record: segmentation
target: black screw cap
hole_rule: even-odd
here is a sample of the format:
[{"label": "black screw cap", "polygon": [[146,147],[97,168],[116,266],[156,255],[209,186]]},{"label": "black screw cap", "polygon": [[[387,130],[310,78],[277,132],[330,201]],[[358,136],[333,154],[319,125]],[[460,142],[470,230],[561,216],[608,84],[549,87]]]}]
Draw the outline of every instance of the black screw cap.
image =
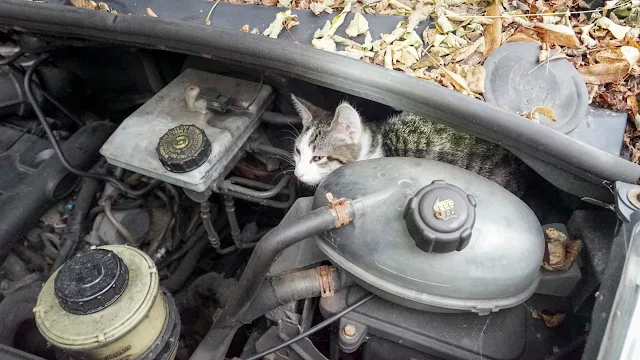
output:
[{"label": "black screw cap", "polygon": [[94,249],[77,255],[65,263],[59,270],[54,283],[54,293],[62,308],[68,312],[78,315],[85,315],[97,312],[107,307],[116,301],[126,289],[129,277],[128,268],[121,258],[111,251],[104,249]]},{"label": "black screw cap", "polygon": [[426,252],[444,253],[462,249],[467,246],[470,240],[473,226],[475,221],[475,209],[476,203],[473,197],[457,187],[439,179],[417,192],[408,202],[405,209],[404,216],[407,228],[417,247]]},{"label": "black screw cap", "polygon": [[204,131],[200,128],[194,125],[180,125],[167,131],[159,140],[156,150],[158,158],[164,167],[168,170],[175,173],[183,173],[191,171],[201,166],[208,158],[212,149],[211,143]]}]

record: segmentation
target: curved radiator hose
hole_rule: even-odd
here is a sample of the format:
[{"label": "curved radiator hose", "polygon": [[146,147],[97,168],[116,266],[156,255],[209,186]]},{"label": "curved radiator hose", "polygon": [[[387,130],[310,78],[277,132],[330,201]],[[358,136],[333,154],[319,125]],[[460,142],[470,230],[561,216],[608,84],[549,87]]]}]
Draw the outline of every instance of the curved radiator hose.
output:
[{"label": "curved radiator hose", "polygon": [[15,336],[21,324],[30,319],[35,319],[35,315],[32,309],[35,307],[38,296],[43,284],[42,282],[35,282],[8,295],[0,304],[0,343],[10,346],[14,345]]},{"label": "curved radiator hose", "polygon": [[[265,235],[257,244],[239,281],[230,300],[221,313],[210,330],[191,357],[190,360],[223,360],[235,333],[243,324],[248,323],[255,317],[254,306],[254,301],[258,303],[263,302],[259,298],[261,288],[271,265],[277,256],[288,247],[308,237],[337,227],[352,220],[355,216],[355,211],[352,202],[345,202],[338,211],[327,206],[316,209],[298,218],[295,222],[278,226]],[[338,214],[343,214],[339,219]],[[348,219],[344,219],[345,213]]]},{"label": "curved radiator hose", "polygon": [[[77,182],[77,177],[69,172],[54,154],[15,189],[0,198],[0,252],[0,262],[4,259],[8,252],[24,233],[36,225],[40,217],[55,204],[71,192]],[[87,169],[99,159],[99,150],[102,145],[116,128],[114,124],[106,122],[95,122],[81,128],[63,144],[62,150],[70,163],[77,168]]]}]

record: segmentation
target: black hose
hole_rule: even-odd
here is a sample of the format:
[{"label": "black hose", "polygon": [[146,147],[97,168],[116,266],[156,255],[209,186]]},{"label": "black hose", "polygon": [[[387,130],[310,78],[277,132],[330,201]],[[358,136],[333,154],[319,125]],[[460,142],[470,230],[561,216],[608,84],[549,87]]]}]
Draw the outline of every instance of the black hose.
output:
[{"label": "black hose", "polygon": [[0,343],[13,347],[16,334],[21,324],[26,321],[35,319],[35,315],[33,310],[36,304],[37,298],[42,288],[42,282],[37,281],[8,295],[0,304]]},{"label": "black hose", "polygon": [[[77,182],[77,177],[66,168],[57,157],[52,157],[47,160],[33,173],[10,192],[0,197],[0,251],[0,260],[4,257],[15,243],[20,240],[23,234],[35,226],[41,216],[55,204],[71,192]],[[67,159],[76,167],[87,169],[99,159],[99,150],[102,145],[116,128],[115,124],[104,122],[96,122],[85,126],[78,131],[65,142],[62,149]]]},{"label": "black hose", "polygon": [[270,354],[288,346],[302,339],[312,335],[354,310],[368,301],[375,297],[376,295],[370,294],[338,313],[330,317],[306,331],[293,338],[260,353],[243,360],[258,360]]},{"label": "black hose", "polygon": [[229,300],[232,292],[237,284],[237,280],[233,278],[226,278],[222,275],[214,272],[210,272],[199,277],[191,283],[187,289],[176,296],[176,304],[180,312],[189,309],[199,309],[212,299],[216,301],[219,307],[224,307]]},{"label": "black hose", "polygon": [[[279,254],[288,247],[312,235],[335,228],[337,219],[336,214],[327,207],[322,207],[300,217],[295,222],[281,225],[273,229],[258,242],[252,254],[233,294],[232,299],[222,311],[219,317],[191,357],[190,360],[220,360],[224,358],[233,335],[244,322],[245,317],[267,274],[272,263]],[[353,208],[349,205],[349,216],[353,218]]]},{"label": "black hose", "polygon": [[[87,177],[108,182],[124,193],[133,196],[140,196],[152,189],[154,182],[145,188],[137,190],[130,189],[127,185],[116,178],[115,177],[101,174],[90,173],[79,169],[70,164],[61,149],[53,132],[50,127],[42,110],[36,100],[31,89],[32,84],[31,80],[34,73],[38,66],[48,59],[49,54],[43,54],[36,59],[26,73],[24,79],[25,94],[30,104],[33,108],[50,142],[60,161],[67,170],[71,173],[78,176]],[[154,183],[157,184],[159,180]]]},{"label": "black hose", "polygon": [[171,276],[160,283],[163,288],[170,292],[174,293],[183,287],[189,277],[193,272],[197,266],[199,260],[209,246],[209,243],[207,239],[203,237],[195,245],[180,262],[177,269]]},{"label": "black hose", "polygon": [[279,125],[287,125],[291,124],[295,125],[302,124],[302,119],[298,116],[292,115],[288,115],[280,113],[265,111],[261,116],[262,122]]},{"label": "black hose", "polygon": [[205,238],[201,238],[182,260],[173,274],[160,282],[160,285],[168,291],[174,293],[182,288],[198,265],[198,261],[209,247],[209,241]]},{"label": "black hose", "polygon": [[82,181],[82,186],[75,201],[73,209],[69,218],[58,256],[53,264],[52,272],[56,270],[70,258],[80,240],[83,225],[96,194],[99,182],[94,179],[84,178]]},{"label": "black hose", "polygon": [[[282,305],[290,303],[299,300],[321,296],[323,290],[320,285],[322,282],[319,272],[321,268],[315,268],[307,270],[299,271],[274,277],[264,282],[261,287],[243,318],[241,323],[246,323],[251,322],[270,311]],[[354,284],[353,278],[349,276],[343,271],[333,268],[326,268],[329,273],[326,280],[331,281],[331,288],[335,291],[346,288]]]}]

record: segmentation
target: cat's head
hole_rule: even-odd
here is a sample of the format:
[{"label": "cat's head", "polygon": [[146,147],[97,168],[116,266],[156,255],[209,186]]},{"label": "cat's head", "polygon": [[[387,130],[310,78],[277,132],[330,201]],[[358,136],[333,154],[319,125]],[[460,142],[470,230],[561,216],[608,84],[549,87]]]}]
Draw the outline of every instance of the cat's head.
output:
[{"label": "cat's head", "polygon": [[293,104],[302,119],[303,129],[296,140],[293,157],[295,161],[295,176],[301,181],[310,185],[317,185],[330,173],[345,164],[360,160],[362,134],[364,129],[361,118],[356,109],[344,102],[336,108],[335,112],[326,111],[292,95]]}]

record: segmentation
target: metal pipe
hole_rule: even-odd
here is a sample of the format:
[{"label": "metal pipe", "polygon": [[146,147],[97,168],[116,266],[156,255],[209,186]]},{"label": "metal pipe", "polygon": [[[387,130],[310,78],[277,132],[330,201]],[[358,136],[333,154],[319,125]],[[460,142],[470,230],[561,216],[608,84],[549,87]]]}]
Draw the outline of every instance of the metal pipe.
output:
[{"label": "metal pipe", "polygon": [[215,249],[220,249],[221,246],[220,239],[215,229],[211,220],[210,205],[208,200],[206,200],[200,204],[200,215],[205,230],[208,236],[208,239],[211,245]]},{"label": "metal pipe", "polygon": [[235,211],[235,203],[233,197],[229,195],[225,195],[224,198],[225,209],[227,213],[227,216],[231,231],[231,235],[234,242],[236,246],[240,247],[242,243],[242,234],[237,218]]},{"label": "metal pipe", "polygon": [[[253,180],[236,176],[232,176],[225,180],[229,181],[234,184],[238,184],[255,188],[262,190],[268,190],[273,189],[274,185]],[[280,190],[280,194],[289,195],[289,190],[285,188]]]},{"label": "metal pipe", "polygon": [[163,201],[169,212],[169,220],[163,228],[161,232],[157,238],[153,240],[147,250],[147,254],[153,257],[156,253],[162,243],[162,241],[169,231],[170,227],[174,223],[175,219],[175,215],[174,208],[171,203],[167,195],[158,189],[154,189],[153,193]]},{"label": "metal pipe", "polygon": [[[265,279],[271,265],[277,256],[288,247],[312,235],[334,228],[340,224],[337,214],[342,213],[325,206],[312,211],[302,216],[292,223],[281,225],[273,229],[258,242],[233,293],[231,299],[223,309],[210,330],[191,357],[190,360],[209,360],[213,359],[220,360],[224,358],[233,335],[242,324],[245,317],[258,293]],[[351,220],[355,217],[355,211],[349,201],[344,209]]]},{"label": "metal pipe", "polygon": [[295,185],[294,182],[290,182],[289,189],[290,194],[288,200],[283,202],[266,199],[257,198],[249,196],[239,193],[231,191],[221,190],[216,191],[223,195],[229,195],[239,199],[256,203],[266,206],[283,209],[286,209],[290,207],[296,199]]},{"label": "metal pipe", "polygon": [[253,142],[247,143],[247,149],[250,151],[264,152],[269,154],[281,156],[286,158],[290,160],[293,160],[291,153],[285,150],[275,147]]},{"label": "metal pipe", "polygon": [[[287,184],[291,180],[291,175],[288,174],[283,176],[277,184],[273,186],[268,190],[262,191],[258,191],[240,186],[233,184],[233,182],[229,180],[222,181],[220,188],[230,192],[234,192],[257,198],[266,199],[271,198],[277,195]],[[236,183],[238,178],[235,178]]]},{"label": "metal pipe", "polygon": [[273,112],[266,111],[262,114],[261,119],[262,121],[267,123],[279,125],[298,124],[302,124],[302,119],[298,116],[287,115],[285,114]]}]

